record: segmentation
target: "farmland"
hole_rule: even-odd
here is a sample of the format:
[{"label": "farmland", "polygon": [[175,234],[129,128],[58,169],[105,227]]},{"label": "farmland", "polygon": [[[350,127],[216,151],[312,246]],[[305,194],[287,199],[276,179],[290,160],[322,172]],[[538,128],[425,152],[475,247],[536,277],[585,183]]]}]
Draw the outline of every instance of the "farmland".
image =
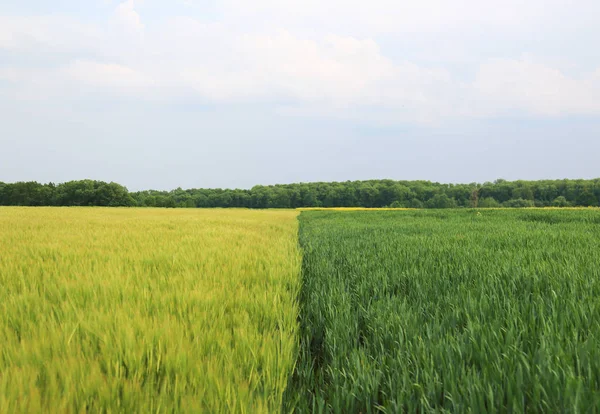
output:
[{"label": "farmland", "polygon": [[597,211],[529,210],[439,211],[313,212],[301,214],[300,241],[304,252],[301,321],[301,348],[298,366],[286,395],[287,406],[302,412],[420,412],[443,410],[454,412],[592,412],[600,406],[600,254],[600,217]]},{"label": "farmland", "polygon": [[0,207],[0,412],[334,412],[338,413],[401,412],[595,412],[600,405],[600,217],[599,209],[408,209],[272,210]]},{"label": "farmland", "polygon": [[276,412],[297,352],[297,297],[300,260],[297,248],[297,212],[291,211],[196,210],[122,209],[0,208],[0,412]]}]

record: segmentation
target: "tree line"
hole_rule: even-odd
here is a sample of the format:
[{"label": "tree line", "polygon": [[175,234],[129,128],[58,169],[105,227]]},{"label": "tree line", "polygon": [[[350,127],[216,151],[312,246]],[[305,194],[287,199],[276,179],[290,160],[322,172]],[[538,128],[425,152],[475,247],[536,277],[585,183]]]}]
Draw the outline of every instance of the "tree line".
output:
[{"label": "tree line", "polygon": [[539,207],[600,206],[600,178],[588,180],[578,179],[527,181],[508,181],[500,179],[493,182],[462,184],[447,184],[425,181],[370,180],[362,181],[302,183],[282,185],[256,186],[251,189],[177,189],[170,191],[151,190],[135,192],[129,192],[126,187],[116,183],[91,180],[70,181],[61,184],[32,182],[0,183],[0,206],[107,206],[191,208],[288,208],[311,207],[395,207],[417,208],[496,207]]}]

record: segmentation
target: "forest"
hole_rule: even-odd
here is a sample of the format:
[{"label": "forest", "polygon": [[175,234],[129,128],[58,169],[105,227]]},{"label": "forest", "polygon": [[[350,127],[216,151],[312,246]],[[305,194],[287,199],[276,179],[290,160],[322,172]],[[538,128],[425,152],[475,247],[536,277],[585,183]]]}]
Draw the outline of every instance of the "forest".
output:
[{"label": "forest", "polygon": [[77,180],[59,184],[31,182],[0,183],[0,206],[100,206],[123,207],[206,208],[254,208],[350,207],[439,208],[477,207],[482,208],[507,207],[584,207],[600,205],[600,178],[586,180],[576,179],[526,181],[510,181],[499,179],[493,182],[462,184],[448,184],[426,181],[371,180],[361,181],[300,183],[268,186],[257,185],[250,189],[177,189],[170,191],[151,190],[132,192],[120,184],[93,180]]}]

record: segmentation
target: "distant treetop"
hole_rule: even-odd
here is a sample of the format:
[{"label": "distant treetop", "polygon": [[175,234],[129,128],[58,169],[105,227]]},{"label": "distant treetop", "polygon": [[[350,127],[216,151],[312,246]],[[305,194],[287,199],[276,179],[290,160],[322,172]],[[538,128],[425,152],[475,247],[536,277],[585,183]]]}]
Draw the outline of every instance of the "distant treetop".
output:
[{"label": "distant treetop", "polygon": [[216,207],[257,208],[342,207],[405,207],[410,208],[501,207],[539,207],[600,206],[600,179],[577,179],[526,181],[508,181],[501,179],[486,183],[448,184],[426,181],[401,181],[384,179],[378,180],[304,183],[264,186],[258,185],[249,190],[241,189],[177,189],[170,191],[159,191],[153,190],[130,192],[121,184],[90,180],[71,181],[57,185],[53,183],[43,184],[35,182],[0,183],[0,206],[114,206],[212,208]]}]

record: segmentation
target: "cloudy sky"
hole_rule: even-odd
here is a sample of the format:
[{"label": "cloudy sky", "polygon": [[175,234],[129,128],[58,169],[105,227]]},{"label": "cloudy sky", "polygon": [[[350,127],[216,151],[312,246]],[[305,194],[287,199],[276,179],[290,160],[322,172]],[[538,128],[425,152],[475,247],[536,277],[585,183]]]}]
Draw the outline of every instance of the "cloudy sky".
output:
[{"label": "cloudy sky", "polygon": [[1,0],[0,5],[0,182],[35,180],[42,182],[87,178],[119,182],[132,189],[190,187],[248,187],[259,184],[380,178],[423,179],[445,182],[481,182],[494,179],[589,178],[600,176],[600,5],[597,0],[493,0],[251,0]]}]

